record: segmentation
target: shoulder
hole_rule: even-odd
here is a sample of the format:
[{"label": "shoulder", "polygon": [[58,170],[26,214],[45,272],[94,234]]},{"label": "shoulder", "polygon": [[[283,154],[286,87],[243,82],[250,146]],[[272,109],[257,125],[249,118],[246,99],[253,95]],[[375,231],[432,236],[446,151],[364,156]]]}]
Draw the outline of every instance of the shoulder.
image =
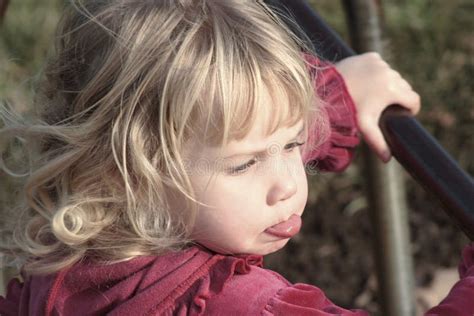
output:
[{"label": "shoulder", "polygon": [[206,306],[206,311],[210,314],[258,314],[262,312],[268,303],[280,290],[291,286],[291,283],[275,272],[264,268],[258,265],[249,265],[244,263],[242,266],[246,270],[238,269],[235,270],[224,285],[221,292],[208,300]]},{"label": "shoulder", "polygon": [[337,306],[327,298],[322,290],[315,286],[301,283],[293,284],[274,271],[262,268],[261,264],[250,264],[240,261],[241,269],[235,269],[223,285],[221,291],[213,296],[208,298],[205,304],[205,314],[214,315],[235,315],[233,314],[251,315],[355,315],[359,316],[368,315],[365,311],[359,310],[348,310]]}]

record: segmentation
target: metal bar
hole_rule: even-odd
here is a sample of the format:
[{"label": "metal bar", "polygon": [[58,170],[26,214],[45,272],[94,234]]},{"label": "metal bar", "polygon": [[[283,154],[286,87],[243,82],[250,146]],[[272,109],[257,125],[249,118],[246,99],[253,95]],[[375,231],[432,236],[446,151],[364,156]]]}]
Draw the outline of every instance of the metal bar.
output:
[{"label": "metal bar", "polygon": [[474,240],[474,181],[439,144],[406,109],[393,105],[386,109],[380,120],[380,125],[393,154],[397,159],[414,178],[430,192],[441,201],[445,210],[455,223],[463,230],[470,240]]},{"label": "metal bar", "polygon": [[391,161],[387,165],[383,165],[378,158],[369,152],[368,148],[364,146],[365,166],[367,180],[369,207],[369,213],[374,233],[374,249],[380,296],[380,304],[382,311],[382,315],[398,316],[415,315],[413,262],[409,240],[409,228],[404,186],[401,176],[400,167],[395,161]]}]

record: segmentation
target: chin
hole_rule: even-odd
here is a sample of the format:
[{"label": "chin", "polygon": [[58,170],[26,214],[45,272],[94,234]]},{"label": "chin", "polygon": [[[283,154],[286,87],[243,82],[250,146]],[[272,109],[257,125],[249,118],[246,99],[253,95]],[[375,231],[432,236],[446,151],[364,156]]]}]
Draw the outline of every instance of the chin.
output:
[{"label": "chin", "polygon": [[260,255],[264,256],[270,254],[279,250],[283,248],[288,242],[291,238],[285,238],[283,239],[279,239],[271,241],[266,243],[260,247],[255,247],[252,251],[252,249],[243,250],[243,246],[239,251],[238,246],[236,249],[226,248],[220,247],[211,243],[201,242],[199,243],[209,249],[221,254],[228,255]]},{"label": "chin", "polygon": [[280,239],[276,241],[269,243],[268,248],[263,251],[261,251],[263,252],[258,254],[262,255],[267,255],[275,252],[281,249],[287,244],[290,239],[291,238],[287,238],[283,239]]}]

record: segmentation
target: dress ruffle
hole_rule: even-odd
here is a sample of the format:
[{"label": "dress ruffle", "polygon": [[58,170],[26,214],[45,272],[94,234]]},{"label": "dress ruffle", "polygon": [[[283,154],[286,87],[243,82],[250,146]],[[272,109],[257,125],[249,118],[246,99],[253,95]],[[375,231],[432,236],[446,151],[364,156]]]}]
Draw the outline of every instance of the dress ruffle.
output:
[{"label": "dress ruffle", "polygon": [[[237,275],[250,274],[252,267],[262,267],[263,263],[263,257],[259,255],[229,256],[215,254],[210,256],[208,262],[212,262],[212,264],[203,264],[202,268],[195,272],[186,283],[188,284],[185,291],[183,291],[179,298],[174,298],[174,304],[166,306],[161,303],[159,309],[154,310],[154,314],[191,315],[204,315],[209,311],[207,306],[210,299],[223,292],[224,288],[231,279]],[[211,254],[204,248],[197,246],[202,250],[208,256]],[[189,295],[193,296],[192,302],[190,305]],[[201,269],[205,273],[199,273]]]},{"label": "dress ruffle", "polygon": [[[311,65],[310,70],[315,78],[315,90],[323,102],[323,105],[320,110],[315,112],[315,116],[309,129],[308,142],[308,146],[303,152],[303,161],[309,167],[322,171],[331,171],[335,172],[344,170],[350,163],[352,159],[355,147],[359,144],[358,127],[356,117],[356,108],[343,79],[332,64],[326,63],[311,55],[305,55],[306,61]],[[330,134],[326,141],[321,143],[321,126],[318,125],[325,121],[329,121],[330,129]]]}]

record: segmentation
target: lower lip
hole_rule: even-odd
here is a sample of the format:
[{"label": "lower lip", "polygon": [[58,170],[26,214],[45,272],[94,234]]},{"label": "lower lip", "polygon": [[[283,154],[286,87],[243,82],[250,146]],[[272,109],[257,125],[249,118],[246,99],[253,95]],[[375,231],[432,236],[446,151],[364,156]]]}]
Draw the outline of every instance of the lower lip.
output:
[{"label": "lower lip", "polygon": [[302,223],[301,217],[299,215],[293,214],[287,221],[280,223],[266,229],[265,233],[281,238],[290,238],[297,234],[300,231]]}]

